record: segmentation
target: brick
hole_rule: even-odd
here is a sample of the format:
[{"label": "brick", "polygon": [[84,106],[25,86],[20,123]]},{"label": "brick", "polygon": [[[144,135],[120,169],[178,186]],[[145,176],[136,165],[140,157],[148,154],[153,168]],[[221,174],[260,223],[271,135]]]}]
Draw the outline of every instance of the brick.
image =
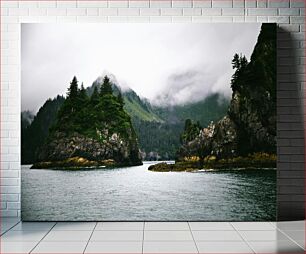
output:
[{"label": "brick", "polygon": [[17,7],[22,8],[37,8],[38,6],[38,1],[19,1],[19,6]]},{"label": "brick", "polygon": [[84,8],[104,8],[108,6],[106,5],[108,5],[106,0],[94,1],[90,0],[92,1],[78,1],[77,3],[77,7]]},{"label": "brick", "polygon": [[137,8],[120,8],[119,7],[118,12],[119,17],[120,15],[125,16],[139,16],[140,12],[141,11]]},{"label": "brick", "polygon": [[99,14],[99,9],[97,8],[89,8],[85,11],[87,12],[87,16],[98,16]]},{"label": "brick", "polygon": [[247,22],[252,23],[258,22],[257,21],[257,17],[244,17],[244,22],[249,23]]},{"label": "brick", "polygon": [[1,8],[18,8],[18,1],[1,1]]},{"label": "brick", "polygon": [[1,179],[2,177],[5,178],[15,178],[19,177],[19,171],[13,170],[1,170]]},{"label": "brick", "polygon": [[290,2],[287,0],[268,0],[268,7],[272,7],[281,8],[288,7],[290,6]]},{"label": "brick", "polygon": [[210,0],[194,0],[193,3],[193,7],[201,7],[208,8],[212,7],[212,1]]},{"label": "brick", "polygon": [[18,186],[2,186],[0,187],[1,189],[1,193],[6,194],[19,194],[20,192],[20,187]]},{"label": "brick", "polygon": [[267,8],[249,8],[251,9],[247,9],[247,14],[251,16],[276,16],[277,14],[277,10],[275,7],[274,9],[270,8],[269,9]]},{"label": "brick", "polygon": [[18,213],[17,210],[2,210],[1,212],[1,216],[4,217],[18,217]]},{"label": "brick", "polygon": [[209,23],[213,20],[212,19],[211,17],[198,16],[194,16],[196,17],[192,17],[193,22],[196,23]]},{"label": "brick", "polygon": [[16,210],[21,208],[21,206],[20,202],[8,202],[7,204],[7,208],[12,210]]},{"label": "brick", "polygon": [[256,6],[256,0],[245,0],[245,7],[248,8],[255,8]]},{"label": "brick", "polygon": [[133,17],[128,17],[128,22],[137,23],[149,23],[150,21],[150,17],[138,16],[131,16]]},{"label": "brick", "polygon": [[261,0],[257,1],[257,7],[260,8],[266,8],[268,6],[267,1],[268,0]]},{"label": "brick", "polygon": [[17,194],[2,194],[1,192],[1,201],[14,201],[12,202],[16,201],[19,201],[19,195]]},{"label": "brick", "polygon": [[305,17],[295,16],[291,16],[290,19],[290,23],[295,24],[297,23],[304,24],[305,20]]},{"label": "brick", "polygon": [[186,17],[172,17],[172,23],[183,23],[192,22],[192,17],[190,17],[184,16]]},{"label": "brick", "polygon": [[290,0],[290,7],[301,7],[301,8],[305,7],[305,1],[303,0]]},{"label": "brick", "polygon": [[154,17],[150,17],[150,22],[159,23],[167,23],[172,22],[172,18],[170,16],[166,17],[162,17],[158,16],[160,17],[156,17],[152,16]]},{"label": "brick", "polygon": [[143,1],[137,0],[130,0],[129,3],[129,7],[132,8],[146,8],[150,7],[150,1],[148,0],[141,0]]},{"label": "brick", "polygon": [[47,9],[47,14],[51,16],[66,16],[67,14],[67,9],[61,8],[56,8],[52,9]]},{"label": "brick", "polygon": [[291,15],[295,16],[299,15],[299,9],[297,8],[280,8],[279,11],[279,15],[284,16],[293,16]]},{"label": "brick", "polygon": [[29,14],[29,9],[24,9],[14,8],[10,8],[9,11],[9,15],[12,16],[28,16]]},{"label": "brick", "polygon": [[29,9],[29,15],[32,16],[40,16],[47,15],[47,9],[45,8],[33,8]]},{"label": "brick", "polygon": [[233,1],[231,0],[212,0],[212,6],[213,8],[217,7],[224,8],[232,8],[233,6]]},{"label": "brick", "polygon": [[245,1],[241,0],[233,0],[233,7],[236,8],[244,8],[245,6]]},{"label": "brick", "polygon": [[0,182],[1,186],[18,186],[19,184],[19,179],[17,178],[5,178],[1,177],[1,181]]},{"label": "brick", "polygon": [[171,1],[172,0],[151,0],[150,3],[150,8],[168,8],[172,6]]},{"label": "brick", "polygon": [[226,22],[224,23],[229,22],[229,23],[233,22],[233,18],[231,17],[223,17],[219,16],[221,17],[212,17],[212,21],[215,22],[222,22],[220,23]]},{"label": "brick", "polygon": [[156,8],[141,8],[140,11],[140,15],[145,16],[159,16],[160,14],[160,9]]},{"label": "brick", "polygon": [[202,8],[202,15],[205,16],[221,16],[222,12],[221,8]]},{"label": "brick", "polygon": [[67,11],[67,15],[70,16],[84,16],[88,13],[86,13],[86,9],[84,8],[68,8]]},{"label": "brick", "polygon": [[285,16],[275,16],[271,17],[268,17],[268,22],[274,23],[285,24],[289,24],[289,17]]},{"label": "brick", "polygon": [[121,8],[128,7],[129,3],[128,5],[128,1],[124,0],[120,1],[122,0],[117,0],[119,1],[109,1],[108,3],[108,7]]},{"label": "brick", "polygon": [[197,16],[202,15],[202,9],[200,8],[184,8],[183,11],[183,15],[186,16]]},{"label": "brick", "polygon": [[265,23],[269,22],[268,19],[268,17],[264,16],[258,16],[257,18],[257,22],[261,23]]},{"label": "brick", "polygon": [[179,7],[183,8],[188,7],[192,7],[192,1],[190,0],[173,0],[172,3],[172,7],[176,7],[175,8]]},{"label": "brick", "polygon": [[69,1],[62,0],[64,1],[59,0],[58,2],[57,0],[57,7],[60,8],[76,8],[77,6],[77,1],[67,0]]},{"label": "brick", "polygon": [[128,21],[128,17],[120,16],[113,16],[108,17],[108,22],[113,23],[127,23]]},{"label": "brick", "polygon": [[233,22],[242,23],[246,22],[245,21],[245,17],[239,16],[234,16],[233,18]]},{"label": "brick", "polygon": [[117,16],[118,14],[118,9],[114,8],[99,8],[99,15],[106,16]]},{"label": "brick", "polygon": [[39,8],[56,8],[57,6],[56,1],[39,1],[38,4]]},{"label": "brick", "polygon": [[161,15],[164,16],[179,16],[183,15],[183,9],[181,8],[162,8],[161,11]]},{"label": "brick", "polygon": [[246,13],[245,12],[244,8],[232,8],[234,9],[229,8],[225,8],[223,9],[222,10],[222,15],[227,16],[242,16]]}]

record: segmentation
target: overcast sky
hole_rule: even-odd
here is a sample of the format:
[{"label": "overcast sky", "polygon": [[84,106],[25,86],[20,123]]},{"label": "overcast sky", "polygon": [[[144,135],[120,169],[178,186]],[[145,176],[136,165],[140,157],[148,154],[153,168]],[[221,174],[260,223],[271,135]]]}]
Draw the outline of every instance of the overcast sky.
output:
[{"label": "overcast sky", "polygon": [[151,24],[22,24],[22,46],[21,50],[22,58],[22,110],[30,110],[36,112],[46,99],[54,97],[58,94],[65,94],[72,78],[75,74],[79,81],[84,83],[85,87],[90,86],[95,79],[105,73],[113,73],[122,87],[130,87],[140,95],[149,99],[155,103],[161,103],[180,104],[202,99],[214,91],[230,96],[230,79],[233,72],[231,65],[232,56],[236,53],[245,54],[249,59],[255,45],[260,29],[260,24]]}]

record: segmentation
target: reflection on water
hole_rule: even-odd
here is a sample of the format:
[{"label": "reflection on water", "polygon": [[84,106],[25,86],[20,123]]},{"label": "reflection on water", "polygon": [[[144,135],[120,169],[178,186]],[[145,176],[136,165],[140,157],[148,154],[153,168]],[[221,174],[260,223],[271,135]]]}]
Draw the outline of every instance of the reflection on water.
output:
[{"label": "reflection on water", "polygon": [[78,171],[30,170],[28,166],[22,166],[22,216],[23,220],[147,220],[172,220],[239,221],[275,220],[276,208],[276,170],[249,170],[222,172],[204,172],[198,173],[176,172],[153,172],[146,170],[152,163],[147,162],[142,166],[126,168]]}]

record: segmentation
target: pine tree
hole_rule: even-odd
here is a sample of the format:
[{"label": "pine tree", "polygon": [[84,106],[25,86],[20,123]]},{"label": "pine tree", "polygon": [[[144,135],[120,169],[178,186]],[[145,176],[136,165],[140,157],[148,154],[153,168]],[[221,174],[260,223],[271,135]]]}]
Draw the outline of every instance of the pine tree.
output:
[{"label": "pine tree", "polygon": [[70,87],[68,88],[67,97],[67,98],[72,99],[73,99],[77,98],[78,92],[78,81],[76,77],[77,76],[74,76],[72,82],[70,83]]},{"label": "pine tree", "polygon": [[105,75],[103,82],[103,84],[101,86],[100,93],[103,97],[103,95],[112,94],[113,90],[112,89],[112,85],[109,78],[106,76]]}]

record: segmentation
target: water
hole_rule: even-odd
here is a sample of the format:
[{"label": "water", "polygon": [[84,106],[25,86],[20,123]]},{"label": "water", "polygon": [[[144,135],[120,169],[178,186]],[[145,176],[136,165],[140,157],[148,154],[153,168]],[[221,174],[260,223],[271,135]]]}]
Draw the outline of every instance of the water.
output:
[{"label": "water", "polygon": [[254,221],[275,220],[276,208],[276,170],[249,170],[222,172],[203,172],[199,173],[177,172],[153,172],[146,170],[153,162],[145,162],[143,166],[138,166],[126,168],[70,171],[50,170],[30,170],[28,166],[22,166],[22,220],[35,221],[54,220],[58,221],[65,220],[71,221],[78,220],[88,221],[99,220],[146,220],[177,221],[181,220],[226,221]]}]

